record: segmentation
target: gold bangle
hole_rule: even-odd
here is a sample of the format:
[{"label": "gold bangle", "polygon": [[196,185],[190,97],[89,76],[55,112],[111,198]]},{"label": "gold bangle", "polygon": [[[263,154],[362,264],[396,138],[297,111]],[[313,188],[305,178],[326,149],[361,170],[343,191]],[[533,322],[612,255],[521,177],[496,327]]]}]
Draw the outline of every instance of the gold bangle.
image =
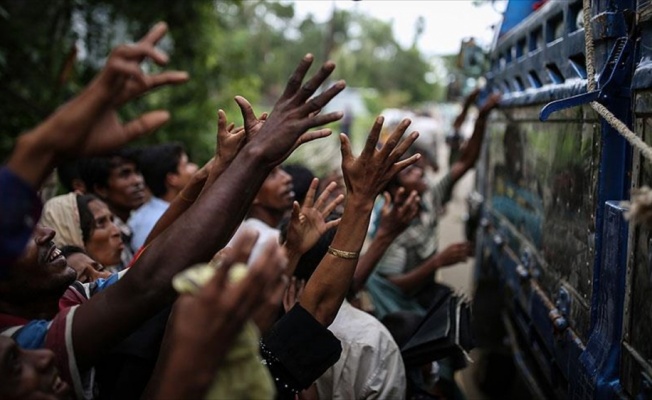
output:
[{"label": "gold bangle", "polygon": [[336,257],[338,257],[344,259],[351,259],[351,260],[359,258],[359,252],[344,251],[342,250],[336,249],[330,246],[328,248],[328,253]]}]

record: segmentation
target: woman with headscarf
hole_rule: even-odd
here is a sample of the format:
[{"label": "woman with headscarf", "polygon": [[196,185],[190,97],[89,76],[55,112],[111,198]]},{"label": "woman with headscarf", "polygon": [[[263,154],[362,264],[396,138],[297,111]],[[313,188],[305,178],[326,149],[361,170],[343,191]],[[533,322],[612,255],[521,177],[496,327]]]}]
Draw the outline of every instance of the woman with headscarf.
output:
[{"label": "woman with headscarf", "polygon": [[[40,223],[55,230],[56,234],[53,240],[57,247],[74,246],[84,249],[90,258],[108,269],[120,269],[120,255],[124,247],[119,230],[113,221],[113,216],[105,203],[91,194],[81,195],[70,193],[65,195],[54,197],[45,203]],[[99,266],[99,270],[105,269]]]}]

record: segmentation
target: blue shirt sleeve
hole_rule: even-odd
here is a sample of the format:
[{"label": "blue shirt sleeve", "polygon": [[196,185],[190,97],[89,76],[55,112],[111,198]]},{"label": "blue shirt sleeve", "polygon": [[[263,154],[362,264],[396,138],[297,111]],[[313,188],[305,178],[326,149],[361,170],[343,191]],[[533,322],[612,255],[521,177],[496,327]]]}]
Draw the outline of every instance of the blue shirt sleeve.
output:
[{"label": "blue shirt sleeve", "polygon": [[0,279],[4,274],[8,267],[20,257],[31,236],[33,230],[41,215],[42,204],[35,190],[27,183],[6,167],[0,167]]}]

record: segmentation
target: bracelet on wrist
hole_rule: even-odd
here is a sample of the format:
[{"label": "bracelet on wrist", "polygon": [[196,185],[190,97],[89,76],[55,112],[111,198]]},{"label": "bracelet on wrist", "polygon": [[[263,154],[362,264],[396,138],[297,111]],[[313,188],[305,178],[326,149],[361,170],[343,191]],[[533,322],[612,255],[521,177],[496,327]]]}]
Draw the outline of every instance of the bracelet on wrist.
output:
[{"label": "bracelet on wrist", "polygon": [[354,259],[358,259],[360,254],[359,252],[355,252],[347,251],[336,249],[330,246],[328,248],[328,253],[336,257],[344,259],[348,259],[352,260]]}]

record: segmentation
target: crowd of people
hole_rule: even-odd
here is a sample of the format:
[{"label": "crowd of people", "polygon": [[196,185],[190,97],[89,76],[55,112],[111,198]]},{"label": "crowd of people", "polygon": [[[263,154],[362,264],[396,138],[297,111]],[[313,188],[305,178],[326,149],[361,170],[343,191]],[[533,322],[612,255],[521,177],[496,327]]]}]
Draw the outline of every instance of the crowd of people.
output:
[{"label": "crowd of people", "polygon": [[[411,121],[403,119],[381,144],[382,116],[376,117],[360,156],[354,156],[348,136],[341,133],[341,179],[315,177],[306,166],[282,164],[297,146],[332,134],[323,126],[342,119],[343,112],[319,113],[346,85],[340,80],[319,91],[336,67],[329,60],[307,79],[313,55],[302,58],[270,112],[258,114],[244,97],[235,96],[245,125],[236,127],[222,110],[218,111],[215,156],[201,167],[193,163],[181,144],[171,143],[142,147],[125,147],[128,143],[161,127],[171,118],[167,110],[151,111],[125,123],[117,116],[120,106],[161,86],[184,84],[191,77],[181,70],[146,74],[139,66],[146,58],[165,66],[169,57],[156,47],[167,31],[166,23],[158,23],[137,43],[115,47],[95,80],[36,127],[20,136],[10,157],[0,171],[0,399],[251,398],[260,399],[452,399],[458,396],[447,359],[433,359],[422,365],[405,365],[400,346],[411,336],[443,287],[433,279],[437,270],[463,261],[472,254],[468,241],[438,251],[438,222],[456,182],[476,164],[489,115],[501,98],[495,93],[480,107],[473,135],[460,149],[447,174],[436,183],[427,178],[429,165],[413,147],[418,132],[407,133]],[[38,190],[55,170],[66,193],[42,202]],[[360,303],[361,292],[372,302]]]}]

